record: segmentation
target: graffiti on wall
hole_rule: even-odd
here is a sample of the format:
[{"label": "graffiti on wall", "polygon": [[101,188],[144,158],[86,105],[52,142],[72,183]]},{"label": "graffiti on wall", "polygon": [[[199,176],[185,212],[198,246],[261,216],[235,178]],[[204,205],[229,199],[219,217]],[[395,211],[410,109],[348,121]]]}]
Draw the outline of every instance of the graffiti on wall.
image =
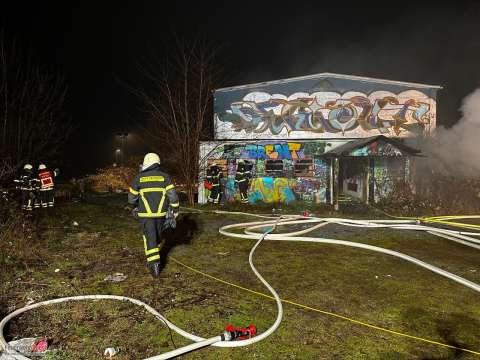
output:
[{"label": "graffiti on wall", "polygon": [[254,143],[248,143],[226,144],[215,149],[208,155],[208,159],[228,159],[233,160],[237,159],[274,160],[294,160],[321,155],[325,152],[327,144],[325,141],[309,142],[298,142],[282,141],[258,141]]},{"label": "graffiti on wall", "polygon": [[396,147],[388,143],[379,143],[377,140],[365,146],[357,149],[350,152],[349,156],[403,156],[404,154]]},{"label": "graffiti on wall", "polygon": [[250,185],[249,200],[250,203],[262,202],[269,203],[276,203],[280,202],[288,204],[288,203],[297,199],[292,189],[295,183],[294,179],[267,177],[253,178]]},{"label": "graffiti on wall", "polygon": [[283,143],[261,144],[246,144],[240,155],[240,158],[249,159],[268,159],[272,160],[293,159],[300,159],[304,157],[302,150],[302,144],[298,143],[288,142]]},{"label": "graffiti on wall", "polygon": [[326,138],[341,137],[365,137],[380,134],[388,136],[407,136],[431,131],[435,127],[436,109],[436,101],[418,90],[408,90],[397,94],[387,91],[376,91],[368,95],[360,92],[352,91],[341,94],[337,92],[327,91],[309,93],[297,92],[288,96],[281,94],[271,94],[264,92],[252,92],[248,94],[240,101],[232,102],[229,109],[215,114],[216,122],[216,132],[218,138],[259,138],[263,136],[272,138],[303,137],[322,137]]},{"label": "graffiti on wall", "polygon": [[[258,201],[271,203],[276,202],[288,203],[295,200],[320,203],[326,201],[326,194],[328,185],[329,169],[329,163],[318,155],[325,153],[326,141],[306,142],[272,141],[261,141],[253,143],[225,143],[213,148],[208,142],[201,153],[206,158],[205,162],[207,166],[214,162],[222,168],[224,175],[222,186],[225,201],[240,201],[240,196],[238,187],[235,181],[238,159],[246,159],[250,162],[252,179],[248,191],[250,203],[254,203]],[[202,187],[201,191],[204,202],[208,197],[209,189]],[[275,167],[268,165],[272,159]],[[205,170],[201,176],[205,178]],[[201,169],[206,170],[204,165]]]}]

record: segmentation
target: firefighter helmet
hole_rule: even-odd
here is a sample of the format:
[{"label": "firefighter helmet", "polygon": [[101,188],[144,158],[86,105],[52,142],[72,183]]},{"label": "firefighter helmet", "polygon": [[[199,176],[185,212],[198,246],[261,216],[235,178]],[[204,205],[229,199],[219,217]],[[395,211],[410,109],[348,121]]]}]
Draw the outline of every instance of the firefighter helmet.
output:
[{"label": "firefighter helmet", "polygon": [[34,167],[30,164],[25,164],[23,168],[25,170],[32,170],[33,168]]},{"label": "firefighter helmet", "polygon": [[159,156],[155,153],[149,153],[145,155],[142,167],[142,170],[144,170],[151,166],[155,164],[160,164],[160,160]]},{"label": "firefighter helmet", "polygon": [[40,164],[38,168],[38,170],[45,170],[46,169],[46,165],[44,164]]}]

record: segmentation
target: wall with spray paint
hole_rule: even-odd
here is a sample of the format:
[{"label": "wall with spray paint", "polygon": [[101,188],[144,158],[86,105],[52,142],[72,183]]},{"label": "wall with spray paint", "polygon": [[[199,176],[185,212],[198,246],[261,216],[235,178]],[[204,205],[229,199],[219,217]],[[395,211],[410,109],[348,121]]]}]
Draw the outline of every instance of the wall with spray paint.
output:
[{"label": "wall with spray paint", "polygon": [[340,76],[333,74],[319,74],[314,76],[274,81],[266,83],[241,86],[216,90],[215,95],[214,118],[216,139],[257,139],[356,138],[369,137],[381,134],[396,137],[406,137],[429,133],[436,127],[436,91],[439,87],[424,85],[393,82],[374,79]]},{"label": "wall with spray paint", "polygon": [[[203,184],[207,167],[214,162],[223,169],[223,201],[240,201],[239,191],[235,181],[237,163],[240,159],[247,160],[252,166],[252,177],[248,191],[248,199],[251,204],[260,201],[269,203],[300,201],[333,204],[340,193],[354,196],[366,201],[379,199],[392,190],[392,178],[399,178],[391,168],[391,159],[404,156],[395,146],[391,146],[392,141],[372,142],[366,146],[355,148],[348,154],[341,153],[354,139],[374,137],[380,135],[391,137],[407,137],[429,134],[436,126],[436,92],[440,87],[427,85],[326,73],[296,78],[218,89],[214,95],[214,133],[216,141],[202,143],[200,147],[199,203],[207,203],[208,193]],[[358,171],[349,171],[339,165],[345,157],[351,157],[350,170],[361,165]],[[329,156],[336,147],[341,147],[338,156]],[[376,158],[369,162],[368,158]]]},{"label": "wall with spray paint", "polygon": [[[340,146],[323,140],[297,141],[259,141],[253,142],[202,142],[200,152],[202,161],[199,186],[199,203],[207,202],[209,191],[203,184],[208,166],[214,163],[221,167],[224,175],[222,184],[224,201],[240,201],[240,193],[235,181],[238,160],[243,159],[251,164],[252,179],[248,191],[248,199],[250,203],[262,202],[269,203],[290,203],[295,200],[310,203],[326,203],[331,201],[331,159],[323,156],[327,150]],[[388,143],[375,141],[346,153],[337,163],[341,165],[333,182],[340,181],[338,192],[365,201],[372,200],[376,202],[390,194],[396,181],[409,179],[409,165],[408,156],[400,149]]]},{"label": "wall with spray paint", "polygon": [[[202,143],[200,152],[202,161],[200,178],[204,179],[206,174],[205,170],[214,162],[222,168],[224,175],[223,185],[225,201],[240,201],[239,191],[235,183],[236,167],[239,159],[247,160],[252,166],[252,177],[248,192],[249,203],[261,202],[272,203],[276,202],[289,203],[295,200],[320,203],[326,202],[327,196],[329,169],[327,161],[319,157],[330,147],[335,146],[324,141],[296,142],[276,141],[260,141],[256,142],[234,142],[216,143],[208,142]],[[199,187],[199,202],[204,203],[208,197],[208,191],[200,180]]]},{"label": "wall with spray paint", "polygon": [[396,181],[408,181],[409,175],[409,163],[408,158],[375,158],[374,163],[374,174],[373,178],[374,186],[374,201],[377,202],[384,198],[388,197],[394,189],[394,185]]}]

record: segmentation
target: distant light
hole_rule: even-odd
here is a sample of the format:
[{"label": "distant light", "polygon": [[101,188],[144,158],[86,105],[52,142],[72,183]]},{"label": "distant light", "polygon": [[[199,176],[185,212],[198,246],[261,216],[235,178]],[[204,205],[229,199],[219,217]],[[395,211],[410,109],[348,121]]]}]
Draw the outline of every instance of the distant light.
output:
[{"label": "distant light", "polygon": [[119,153],[121,152],[121,149],[116,149],[116,152]]}]

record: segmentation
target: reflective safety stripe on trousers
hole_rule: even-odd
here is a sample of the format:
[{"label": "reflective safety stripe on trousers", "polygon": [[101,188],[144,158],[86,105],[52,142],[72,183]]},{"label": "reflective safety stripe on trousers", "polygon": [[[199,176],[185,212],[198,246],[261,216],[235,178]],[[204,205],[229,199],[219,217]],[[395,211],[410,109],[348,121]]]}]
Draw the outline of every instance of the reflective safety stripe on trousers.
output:
[{"label": "reflective safety stripe on trousers", "polygon": [[[162,210],[166,195],[166,188],[161,187],[157,187],[155,188],[150,188],[140,189],[139,193],[145,208],[146,212],[139,212],[138,215],[140,217],[158,217],[165,216],[167,212],[162,212]],[[150,192],[158,192],[162,193],[161,200],[160,200],[158,208],[156,212],[153,212],[147,199],[144,194]]]},{"label": "reflective safety stripe on trousers", "polygon": [[144,244],[145,254],[147,257],[147,262],[158,260],[160,259],[159,251],[160,251],[158,247],[155,247],[151,249],[147,249],[147,241],[145,235],[143,236]]}]

